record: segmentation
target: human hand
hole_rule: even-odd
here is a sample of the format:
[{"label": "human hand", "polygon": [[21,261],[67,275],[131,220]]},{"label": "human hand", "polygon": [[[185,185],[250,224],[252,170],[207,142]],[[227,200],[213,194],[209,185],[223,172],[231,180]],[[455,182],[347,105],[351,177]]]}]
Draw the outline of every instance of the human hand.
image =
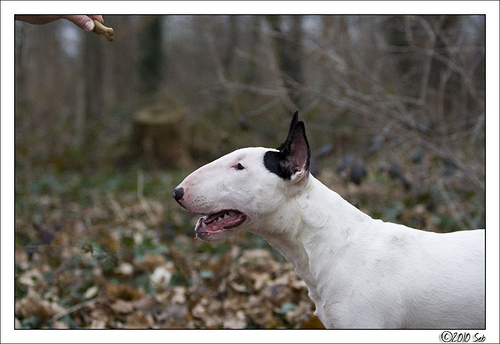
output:
[{"label": "human hand", "polygon": [[68,20],[72,22],[77,26],[86,31],[92,31],[94,28],[94,19],[101,23],[105,23],[104,22],[102,15],[52,15],[48,16],[38,15],[34,15],[26,16],[16,15],[14,19],[37,25],[43,25],[60,19],[64,19]]}]

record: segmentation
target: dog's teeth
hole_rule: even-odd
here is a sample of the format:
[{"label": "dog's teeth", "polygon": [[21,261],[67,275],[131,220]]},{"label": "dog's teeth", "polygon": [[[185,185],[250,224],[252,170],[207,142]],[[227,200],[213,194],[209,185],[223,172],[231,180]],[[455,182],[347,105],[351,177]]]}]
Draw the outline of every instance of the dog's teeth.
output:
[{"label": "dog's teeth", "polygon": [[226,219],[230,217],[228,213],[226,213],[223,218],[224,219]]},{"label": "dog's teeth", "polygon": [[201,228],[205,228],[207,226],[205,222],[202,222],[201,227]]}]

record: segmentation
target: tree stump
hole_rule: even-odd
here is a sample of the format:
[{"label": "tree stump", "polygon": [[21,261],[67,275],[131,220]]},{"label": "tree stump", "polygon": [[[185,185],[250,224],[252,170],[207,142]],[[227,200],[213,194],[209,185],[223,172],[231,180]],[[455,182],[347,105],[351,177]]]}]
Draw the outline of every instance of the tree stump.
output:
[{"label": "tree stump", "polygon": [[188,167],[192,165],[190,154],[189,132],[187,123],[186,112],[183,108],[179,107],[173,109],[163,104],[154,104],[141,109],[135,114],[133,124],[133,143],[140,158],[144,158],[147,164],[153,167]]}]

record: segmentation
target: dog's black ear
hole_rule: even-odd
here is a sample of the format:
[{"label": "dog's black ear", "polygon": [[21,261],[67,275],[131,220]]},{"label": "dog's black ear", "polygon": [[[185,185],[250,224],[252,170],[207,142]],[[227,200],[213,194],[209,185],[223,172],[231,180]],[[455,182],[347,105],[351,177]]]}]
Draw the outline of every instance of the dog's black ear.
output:
[{"label": "dog's black ear", "polygon": [[293,116],[289,131],[287,138],[277,149],[280,151],[282,151],[286,149],[290,144],[290,142],[296,126],[298,122],[299,112],[300,111],[296,110]]},{"label": "dog's black ear", "polygon": [[279,152],[271,151],[266,152],[264,159],[264,163],[267,169],[285,180],[290,180],[293,182],[297,182],[309,173],[310,153],[309,146],[305,132],[305,126],[303,122],[298,120],[299,111],[296,111],[293,117],[288,136],[284,143],[278,148]]}]

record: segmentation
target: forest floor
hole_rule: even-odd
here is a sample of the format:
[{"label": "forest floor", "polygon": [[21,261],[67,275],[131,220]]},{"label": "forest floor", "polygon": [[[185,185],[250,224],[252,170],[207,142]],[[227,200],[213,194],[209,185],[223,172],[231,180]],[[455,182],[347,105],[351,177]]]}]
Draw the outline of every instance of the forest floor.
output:
[{"label": "forest floor", "polygon": [[[197,217],[182,210],[170,196],[174,186],[181,181],[185,172],[144,172],[137,170],[123,173],[67,174],[43,174],[26,184],[22,174],[18,179],[15,207],[16,216],[15,271],[15,328],[284,328],[323,327],[313,314],[314,307],[304,282],[298,278],[290,264],[261,238],[247,233],[216,243],[208,244],[194,238],[194,225]],[[31,191],[29,196],[23,190],[28,183]]]}]

